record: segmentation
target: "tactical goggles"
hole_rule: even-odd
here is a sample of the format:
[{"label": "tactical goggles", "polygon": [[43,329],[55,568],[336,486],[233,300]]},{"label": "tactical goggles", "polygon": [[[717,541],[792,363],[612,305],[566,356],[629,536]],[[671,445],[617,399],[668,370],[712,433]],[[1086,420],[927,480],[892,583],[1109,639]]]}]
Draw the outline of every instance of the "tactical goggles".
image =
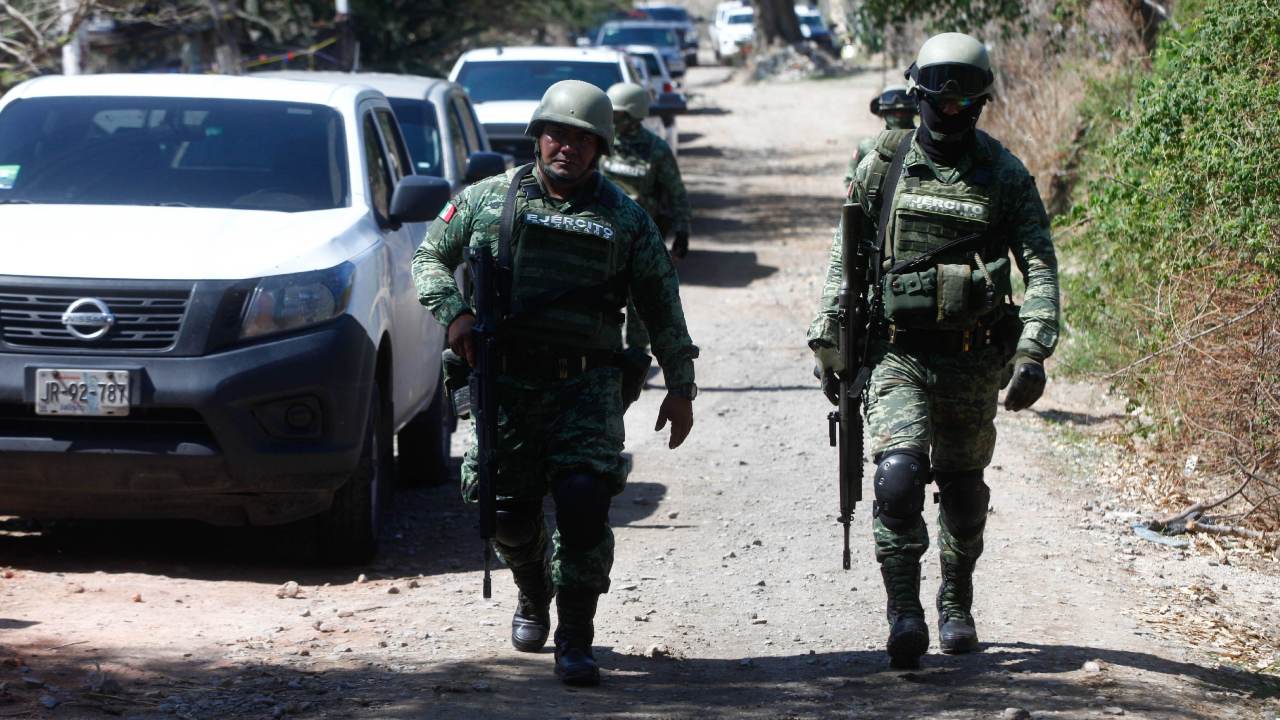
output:
[{"label": "tactical goggles", "polygon": [[964,97],[971,97],[983,94],[993,81],[993,74],[971,65],[958,63],[945,63],[919,68],[913,64],[907,73],[914,80],[915,86],[928,95],[933,96],[946,94]]},{"label": "tactical goggles", "polygon": [[904,89],[895,89],[883,93],[879,98],[879,106],[885,109],[889,109],[897,107],[911,107],[916,105],[915,99],[910,96]]}]

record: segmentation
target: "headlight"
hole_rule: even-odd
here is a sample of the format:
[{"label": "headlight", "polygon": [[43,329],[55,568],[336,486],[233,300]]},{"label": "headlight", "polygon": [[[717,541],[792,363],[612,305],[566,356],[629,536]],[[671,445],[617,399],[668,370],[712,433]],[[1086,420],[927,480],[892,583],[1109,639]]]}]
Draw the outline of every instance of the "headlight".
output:
[{"label": "headlight", "polygon": [[350,300],[354,278],[354,266],[348,262],[330,269],[264,278],[253,291],[248,302],[241,329],[240,338],[245,339],[290,331],[331,320],[344,312]]}]

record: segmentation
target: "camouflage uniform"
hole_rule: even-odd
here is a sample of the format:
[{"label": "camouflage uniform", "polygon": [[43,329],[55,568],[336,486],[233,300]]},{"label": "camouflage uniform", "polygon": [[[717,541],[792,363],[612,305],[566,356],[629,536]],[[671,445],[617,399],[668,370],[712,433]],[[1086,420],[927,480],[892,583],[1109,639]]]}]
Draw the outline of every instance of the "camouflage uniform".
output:
[{"label": "camouflage uniform", "polygon": [[[652,221],[614,185],[598,175],[579,195],[563,203],[547,195],[536,170],[527,177],[518,197],[513,234],[517,299],[521,297],[521,284],[569,287],[581,284],[588,253],[605,259],[607,277],[622,278],[642,317],[654,328],[653,346],[669,388],[692,383],[697,349],[688,337],[673,266]],[[622,492],[629,467],[623,457],[624,429],[619,369],[598,366],[568,380],[532,378],[513,373],[500,376],[497,490],[499,505],[536,502],[540,506],[554,479],[572,471],[586,472],[606,483],[608,496]],[[469,308],[452,277],[468,246],[487,247],[497,256],[500,214],[514,170],[468,187],[446,207],[412,260],[420,301],[446,326]],[[570,310],[554,305],[508,328],[509,348],[525,357],[565,351],[609,351],[621,349],[621,329],[605,312],[588,328]],[[603,539],[590,548],[570,548],[561,543],[559,531],[549,541],[552,549],[551,576],[556,586],[607,592],[613,556],[613,537],[606,527]],[[571,254],[546,257],[522,274],[522,250],[552,226],[557,229],[551,253],[573,249],[573,237],[584,251],[580,266]],[[535,539],[517,547],[495,544],[502,558],[513,570],[542,561],[548,539],[541,521]],[[463,463],[462,494],[468,502],[476,502],[474,428],[473,443]]]},{"label": "camouflage uniform", "polygon": [[[653,218],[664,238],[669,231],[688,235],[690,229],[691,215],[689,202],[675,156],[667,142],[636,122],[631,133],[619,132],[614,140],[610,154],[601,159],[601,171]],[[641,348],[649,346],[649,336],[632,303],[628,308],[626,334],[627,346]]]},{"label": "camouflage uniform", "polygon": [[[897,327],[884,318],[880,335],[872,343],[873,370],[865,397],[865,420],[871,454],[878,465],[887,457],[918,458],[940,488],[939,541],[945,579],[939,612],[963,613],[972,627],[970,574],[981,551],[988,492],[981,474],[992,458],[996,436],[994,422],[1002,373],[1013,352],[981,340],[985,316],[976,327],[972,344],[964,351],[932,338],[954,337],[956,332],[925,323]],[[975,230],[985,230],[989,245],[980,252],[984,265],[1011,254],[1026,283],[1026,291],[1019,315],[1024,327],[1015,344],[1018,353],[1041,361],[1053,352],[1059,333],[1059,303],[1056,259],[1047,217],[1033,179],[1021,162],[987,134],[977,131],[973,149],[953,168],[934,164],[913,137],[896,191],[887,243],[899,262]],[[878,500],[873,523],[877,559],[881,562],[890,598],[892,623],[895,596],[918,613],[919,560],[928,547],[921,488],[917,506],[897,529],[888,527]],[[837,228],[818,313],[807,334],[812,348],[831,347],[838,341],[836,296],[842,281],[842,239]],[[884,148],[894,148],[903,131],[887,131],[877,139],[876,148],[858,164],[850,194],[871,219],[880,217],[870,183],[883,178]],[[971,252],[935,257],[937,263],[958,263],[978,268]],[[912,336],[925,339],[910,346],[897,341]],[[999,305],[993,313],[1009,312],[1012,305]],[[946,582],[949,573],[960,576],[961,582]],[[1007,280],[1000,293],[1011,293]],[[954,518],[967,517],[963,527]],[[879,466],[875,483],[882,482]]]}]

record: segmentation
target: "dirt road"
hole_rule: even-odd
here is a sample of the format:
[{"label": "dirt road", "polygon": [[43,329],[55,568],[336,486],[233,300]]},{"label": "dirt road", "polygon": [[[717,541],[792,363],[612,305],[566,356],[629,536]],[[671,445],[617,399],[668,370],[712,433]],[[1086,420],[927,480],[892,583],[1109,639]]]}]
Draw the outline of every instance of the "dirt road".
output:
[{"label": "dirt road", "polygon": [[[695,113],[681,119],[681,159],[695,211],[693,250],[680,269],[692,334],[702,349],[694,434],[674,453],[651,427],[661,392],[649,391],[628,415],[629,448],[636,470],[612,512],[618,547],[613,590],[601,600],[595,647],[607,679],[599,690],[568,691],[553,680],[551,655],[516,654],[506,640],[514,590],[507,575],[498,575],[493,603],[481,600],[474,522],[452,486],[405,492],[383,555],[370,567],[336,571],[287,564],[272,533],[227,533],[186,525],[73,525],[28,534],[11,521],[0,545],[0,717],[97,717],[612,718],[956,718],[999,717],[1074,718],[1273,718],[1280,709],[1273,678],[1215,663],[1153,633],[1135,616],[1161,565],[1146,562],[1109,512],[1091,505],[1103,450],[1059,441],[1065,427],[1077,437],[1119,411],[1089,388],[1057,382],[1034,412],[999,415],[1000,444],[988,480],[994,491],[986,554],[979,569],[976,609],[984,651],[964,658],[930,654],[919,672],[890,672],[884,658],[884,598],[871,549],[868,502],[857,510],[854,569],[841,571],[832,450],[826,446],[826,403],[815,388],[803,336],[815,304],[847,154],[859,136],[875,130],[864,104],[882,81],[878,74],[792,85],[750,86],[732,82],[724,69],[692,71]],[[930,599],[937,584],[937,555],[929,553],[923,592]],[[1195,557],[1180,562],[1193,576],[1218,581]],[[290,579],[301,584],[298,598],[277,598],[276,589]]]}]

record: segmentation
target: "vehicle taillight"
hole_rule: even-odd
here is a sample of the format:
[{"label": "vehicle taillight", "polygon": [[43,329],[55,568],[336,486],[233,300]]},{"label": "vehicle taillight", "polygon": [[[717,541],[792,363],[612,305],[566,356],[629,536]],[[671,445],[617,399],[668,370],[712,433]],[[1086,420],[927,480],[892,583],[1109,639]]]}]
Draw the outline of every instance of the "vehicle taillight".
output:
[{"label": "vehicle taillight", "polygon": [[674,92],[674,88],[671,82],[663,82],[663,93],[670,93]]}]

